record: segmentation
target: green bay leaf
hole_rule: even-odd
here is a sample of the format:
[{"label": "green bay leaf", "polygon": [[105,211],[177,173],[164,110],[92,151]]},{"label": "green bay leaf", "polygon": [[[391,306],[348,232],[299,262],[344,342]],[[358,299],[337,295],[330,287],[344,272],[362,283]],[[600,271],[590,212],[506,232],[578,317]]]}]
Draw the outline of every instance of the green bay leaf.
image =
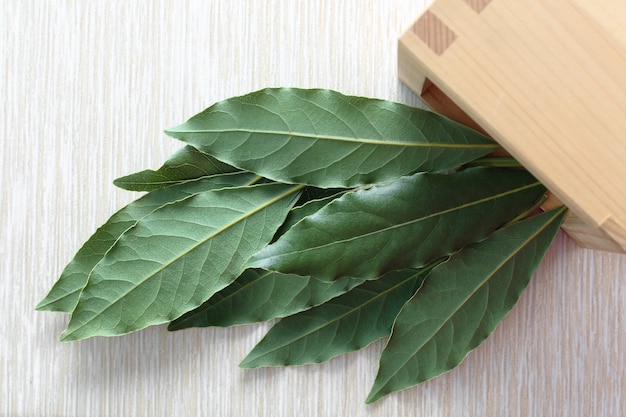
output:
[{"label": "green bay leaf", "polygon": [[376,280],[366,282],[346,293],[319,306],[285,318],[274,325],[242,362],[240,366],[247,368],[255,368],[265,366],[278,366],[299,365],[324,362],[336,356],[360,349],[380,338],[389,336],[394,319],[405,302],[412,296],[422,283],[430,268],[422,270],[407,270],[390,272]]},{"label": "green bay leaf", "polygon": [[169,205],[139,220],[136,225],[121,235],[111,248],[91,272],[66,329],[61,336],[62,341],[76,340],[99,335],[107,336],[123,334],[152,325],[168,322],[197,307],[231,282],[244,271],[243,265],[250,256],[268,243],[297,199],[303,186],[270,183],[236,188],[225,188],[208,191]]},{"label": "green bay leaf", "polygon": [[187,145],[176,152],[157,170],[144,170],[139,172],[115,179],[114,184],[121,188],[132,191],[152,191],[164,187],[186,181],[219,174],[223,174],[237,171],[237,169],[216,159],[209,155],[202,152],[191,146]]},{"label": "green bay leaf", "polygon": [[219,102],[180,125],[166,130],[167,134],[188,143],[226,163],[276,181],[306,184],[324,188],[339,187],[345,188],[386,181],[418,171],[441,171],[455,168],[494,150],[499,146],[483,135],[433,112],[383,100],[349,96],[333,91],[320,89],[270,88],[239,97],[232,98]]},{"label": "green bay leaf", "polygon": [[153,191],[132,202],[111,216],[83,245],[64,269],[59,278],[47,295],[35,308],[41,311],[56,311],[70,313],[76,305],[80,292],[85,285],[92,270],[116,242],[123,233],[135,226],[138,221],[148,215],[173,203],[193,196],[199,193],[226,187],[243,186],[259,177],[251,173],[235,173],[231,174],[216,175],[171,186]]},{"label": "green bay leaf", "polygon": [[566,210],[560,209],[517,222],[497,231],[485,240],[469,246],[452,256],[449,261],[440,265],[433,270],[419,292],[407,302],[398,315],[390,338],[381,356],[379,371],[366,402],[374,402],[389,393],[407,388],[439,375],[455,367],[490,334],[518,300],[544,256],[560,226]]},{"label": "green bay leaf", "polygon": [[311,277],[305,277],[255,269],[248,269],[230,285],[217,293],[201,306],[187,313],[170,323],[167,330],[178,330],[190,327],[199,327],[218,326],[222,327],[266,321],[291,315],[318,305],[350,290],[365,281],[357,278],[344,278],[331,283],[321,281]]},{"label": "green bay leaf", "polygon": [[493,168],[472,168],[453,174],[417,174],[401,178],[390,183],[349,192],[334,200],[313,214],[299,221],[277,240],[252,257],[248,266],[299,275],[312,275],[319,279],[328,280],[349,276],[371,279],[382,275],[388,271],[409,268],[421,268],[433,260],[449,254],[470,243],[482,239],[533,204],[545,192],[545,188],[526,171]]},{"label": "green bay leaf", "polygon": [[290,211],[285,221],[281,226],[275,235],[274,240],[278,239],[281,236],[294,225],[303,219],[315,213],[340,196],[346,191],[338,191],[331,195],[319,198],[315,198],[302,202],[302,197],[298,204],[299,204]]}]

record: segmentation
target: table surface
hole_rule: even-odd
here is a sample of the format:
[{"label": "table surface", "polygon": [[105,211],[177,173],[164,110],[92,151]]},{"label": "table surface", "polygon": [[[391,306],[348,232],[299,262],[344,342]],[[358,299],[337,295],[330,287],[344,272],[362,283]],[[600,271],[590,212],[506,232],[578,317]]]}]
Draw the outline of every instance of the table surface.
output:
[{"label": "table surface", "polygon": [[0,115],[2,189],[0,195],[0,338],[0,416],[168,416],[172,415],[287,416],[626,416],[626,256],[581,249],[561,232],[521,300],[492,335],[455,370],[416,387],[389,396],[371,406],[363,403],[375,375],[383,341],[318,366],[243,370],[236,365],[270,327],[268,323],[224,329],[205,329],[168,333],[163,325],[115,338],[97,338],[67,344],[57,340],[67,321],[67,315],[33,311],[82,242],[113,212],[139,195],[115,189],[111,180],[125,174],[158,165],[181,144],[165,136],[161,130],[179,123],[216,101],[269,86],[325,87],[351,94],[385,98],[419,106],[421,101],[397,80],[396,40],[426,6],[426,1],[409,0],[279,1],[163,1],[59,2],[0,0]]}]

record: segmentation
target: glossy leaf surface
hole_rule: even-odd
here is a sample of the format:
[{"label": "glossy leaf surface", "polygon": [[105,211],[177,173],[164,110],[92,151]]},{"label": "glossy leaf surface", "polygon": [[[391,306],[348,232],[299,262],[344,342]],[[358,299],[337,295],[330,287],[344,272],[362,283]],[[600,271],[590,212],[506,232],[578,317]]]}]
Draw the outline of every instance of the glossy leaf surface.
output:
[{"label": "glossy leaf surface", "polygon": [[499,146],[477,132],[435,113],[397,103],[368,98],[347,96],[328,90],[308,90],[289,88],[263,90],[217,103],[183,124],[166,130],[167,134],[186,142],[226,163],[276,181],[306,184],[324,188],[339,187],[350,187],[386,181],[418,171],[439,171],[452,169],[488,153]]},{"label": "glossy leaf surface", "polygon": [[291,315],[318,305],[346,292],[365,281],[363,279],[349,278],[341,279],[331,283],[321,281],[314,278],[289,275],[268,271],[249,269],[227,287],[216,294],[201,306],[187,313],[175,320],[168,326],[168,330],[178,330],[190,327],[227,326],[260,322]]},{"label": "glossy leaf surface", "polygon": [[278,231],[274,239],[276,239],[283,235],[284,233],[301,220],[315,213],[337,198],[343,194],[343,192],[338,192],[338,193],[327,197],[311,200],[304,203],[303,204],[293,208],[289,213],[285,221]]},{"label": "glossy leaf surface", "polygon": [[242,186],[259,177],[250,173],[238,173],[208,177],[156,190],[141,197],[123,208],[110,217],[108,221],[93,234],[64,269],[61,275],[48,294],[37,306],[37,310],[50,311],[57,311],[70,313],[76,305],[80,292],[85,285],[92,270],[110,249],[123,233],[134,227],[139,220],[171,204],[200,193],[225,187]]},{"label": "glossy leaf surface", "polygon": [[243,361],[240,366],[248,368],[271,366],[299,365],[324,362],[336,356],[363,348],[372,342],[390,334],[394,319],[405,302],[416,292],[429,270],[408,270],[391,272],[376,280],[368,281],[346,293],[319,306],[295,315],[287,317],[276,323]]},{"label": "glossy leaf surface", "polygon": [[469,243],[480,240],[533,204],[546,190],[528,172],[493,168],[473,168],[449,175],[435,174],[417,174],[399,179],[391,183],[362,189],[345,194],[296,224],[276,241],[255,255],[250,261],[249,266],[299,275],[312,275],[323,280],[332,280],[345,276],[354,276],[369,279],[378,277],[390,270],[423,267],[432,260],[451,253]]},{"label": "glossy leaf surface", "polygon": [[226,188],[204,192],[167,206],[139,220],[135,226],[123,234],[90,273],[88,282],[82,291],[67,328],[61,336],[62,340],[75,340],[98,335],[118,335],[153,325],[170,321],[197,307],[240,275],[247,258],[267,244],[297,199],[302,187],[275,183],[237,188]]},{"label": "glossy leaf surface", "polygon": [[412,386],[446,372],[459,364],[469,352],[478,346],[490,334],[518,300],[544,256],[558,230],[564,215],[561,209],[518,222],[495,232],[486,240],[467,247],[433,270],[419,292],[402,308],[395,322],[392,334],[380,358],[380,368],[367,402],[376,401],[386,394]]},{"label": "glossy leaf surface", "polygon": [[176,152],[157,170],[146,170],[118,178],[114,182],[115,185],[121,188],[132,191],[151,191],[182,182],[208,176],[233,172],[237,171],[237,169],[216,159],[209,155],[202,152],[191,146],[187,145]]}]

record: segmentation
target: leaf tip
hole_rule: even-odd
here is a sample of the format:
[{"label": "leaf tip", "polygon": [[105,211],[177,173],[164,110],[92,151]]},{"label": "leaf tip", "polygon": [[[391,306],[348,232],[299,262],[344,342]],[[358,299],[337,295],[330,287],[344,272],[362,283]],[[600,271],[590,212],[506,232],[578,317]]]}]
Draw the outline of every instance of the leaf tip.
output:
[{"label": "leaf tip", "polygon": [[366,398],[365,401],[366,404],[372,404],[377,401],[381,399],[385,394],[381,394],[380,390],[375,390],[375,388],[372,388],[372,389]]},{"label": "leaf tip", "polygon": [[251,365],[249,360],[247,360],[247,357],[240,362],[238,366],[241,368],[246,369],[254,369],[255,367]]},{"label": "leaf tip", "polygon": [[83,332],[79,332],[76,330],[80,330],[80,327],[76,328],[69,328],[73,324],[70,318],[70,325],[63,331],[59,337],[59,342],[70,342],[85,339],[92,336]]},{"label": "leaf tip", "polygon": [[267,259],[265,255],[267,248],[272,245],[268,245],[257,252],[253,255],[247,260],[245,265],[245,269],[257,269],[270,270],[271,263]]},{"label": "leaf tip", "polygon": [[169,136],[172,137],[176,138],[180,138],[180,135],[184,129],[183,130],[183,126],[185,126],[185,123],[179,125],[164,129],[164,133]]},{"label": "leaf tip", "polygon": [[254,352],[250,352],[239,364],[239,367],[245,369],[252,369],[259,368],[264,366],[264,364],[259,361],[258,357],[252,356]]},{"label": "leaf tip", "polygon": [[76,340],[73,336],[73,334],[72,332],[68,332],[67,329],[66,330],[62,332],[59,338],[59,341],[62,342],[68,342]]},{"label": "leaf tip", "polygon": [[182,326],[176,321],[171,321],[167,326],[167,330],[171,332],[180,330],[186,328]]},{"label": "leaf tip", "polygon": [[127,189],[126,187],[126,183],[125,179],[128,178],[125,176],[123,177],[121,177],[114,179],[112,183],[117,187],[123,189]]},{"label": "leaf tip", "polygon": [[62,308],[58,305],[58,300],[56,301],[48,296],[47,296],[41,300],[34,308],[35,311],[44,311],[53,312],[57,311],[66,312],[66,310]]}]

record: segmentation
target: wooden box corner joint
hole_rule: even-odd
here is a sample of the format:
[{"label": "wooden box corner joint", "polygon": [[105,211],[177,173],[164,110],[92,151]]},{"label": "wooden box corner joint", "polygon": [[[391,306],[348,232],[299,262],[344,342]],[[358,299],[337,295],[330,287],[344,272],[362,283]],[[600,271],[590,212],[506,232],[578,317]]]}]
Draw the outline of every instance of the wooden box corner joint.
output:
[{"label": "wooden box corner joint", "polygon": [[581,246],[626,254],[626,44],[624,34],[616,34],[615,28],[626,22],[626,7],[617,0],[591,5],[583,0],[553,0],[549,2],[528,2],[524,0],[436,0],[400,38],[398,49],[398,70],[400,79],[436,111],[489,135],[548,187],[552,194],[570,208],[571,214],[562,228]]}]

